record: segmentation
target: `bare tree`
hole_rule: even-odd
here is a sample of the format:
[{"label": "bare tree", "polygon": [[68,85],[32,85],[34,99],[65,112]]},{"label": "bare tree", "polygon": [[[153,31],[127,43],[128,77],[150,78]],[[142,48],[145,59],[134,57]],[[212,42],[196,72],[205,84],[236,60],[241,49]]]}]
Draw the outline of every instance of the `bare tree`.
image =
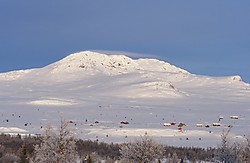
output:
[{"label": "bare tree", "polygon": [[40,145],[36,145],[35,148],[34,154],[35,154],[34,162],[39,163],[73,163],[77,162],[78,158],[78,155],[76,151],[76,146],[72,131],[70,131],[68,122],[64,120],[61,120],[61,123],[59,128],[57,132],[53,130],[51,126],[48,126],[45,130],[44,134],[42,137],[42,142]]},{"label": "bare tree", "polygon": [[20,159],[18,158],[19,157],[14,154],[10,153],[6,153],[3,157],[0,158],[0,162],[3,163],[15,163],[20,162]]},{"label": "bare tree", "polygon": [[227,132],[224,132],[224,129],[221,137],[221,143],[219,147],[218,148],[218,153],[217,153],[220,160],[221,161],[227,163],[249,163],[250,161],[250,136],[246,137],[248,138],[243,138],[243,137],[236,141],[230,141],[229,139],[230,127]]},{"label": "bare tree", "polygon": [[139,139],[137,139],[133,142],[128,143],[124,144],[121,145],[120,154],[121,152],[121,159],[125,162],[132,162],[143,163],[150,162],[157,159],[162,159],[163,157],[164,151],[164,147],[151,139],[146,135],[144,136],[143,136]]},{"label": "bare tree", "polygon": [[234,143],[234,145],[233,146],[237,156],[236,161],[238,163],[249,163],[250,161],[250,136],[249,136],[245,139],[246,140],[238,143]]},{"label": "bare tree", "polygon": [[236,155],[235,151],[230,143],[229,138],[229,132],[230,134],[231,126],[225,133],[224,129],[221,135],[221,143],[218,148],[218,152],[217,154],[219,158],[222,162],[229,163],[235,163],[236,161]]},{"label": "bare tree", "polygon": [[177,154],[175,153],[174,152],[171,158],[171,163],[179,163],[180,161],[180,159],[179,159]]}]

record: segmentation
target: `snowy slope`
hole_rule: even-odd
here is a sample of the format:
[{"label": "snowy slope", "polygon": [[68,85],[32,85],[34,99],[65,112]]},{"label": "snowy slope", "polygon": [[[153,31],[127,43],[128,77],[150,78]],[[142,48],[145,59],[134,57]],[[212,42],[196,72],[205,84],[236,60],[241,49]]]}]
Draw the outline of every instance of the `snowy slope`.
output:
[{"label": "snowy slope", "polygon": [[[72,125],[78,137],[95,140],[110,142],[122,142],[130,140],[139,135],[147,133],[163,143],[171,145],[215,146],[223,129],[227,129],[229,125],[233,125],[232,135],[239,135],[243,136],[249,134],[250,114],[250,88],[249,84],[243,82],[239,76],[221,77],[215,77],[203,76],[192,74],[182,69],[165,62],[154,59],[142,59],[134,60],[123,55],[107,55],[89,51],[85,51],[78,53],[72,54],[59,61],[45,67],[36,69],[15,71],[0,74],[0,101],[1,121],[0,131],[5,133],[8,129],[18,128],[17,132],[24,131],[27,133],[37,134],[41,133],[45,125],[50,123],[56,126],[61,116],[73,121]],[[183,132],[179,132],[177,125],[166,127],[162,124],[171,122],[182,122],[186,123]],[[212,127],[211,124],[217,122],[221,123],[221,127]],[[210,128],[200,127],[196,127],[196,124],[210,125]],[[121,125],[120,121],[129,121],[128,125]],[[232,114],[238,116],[238,119],[231,119]],[[219,121],[219,116],[225,117]]]}]

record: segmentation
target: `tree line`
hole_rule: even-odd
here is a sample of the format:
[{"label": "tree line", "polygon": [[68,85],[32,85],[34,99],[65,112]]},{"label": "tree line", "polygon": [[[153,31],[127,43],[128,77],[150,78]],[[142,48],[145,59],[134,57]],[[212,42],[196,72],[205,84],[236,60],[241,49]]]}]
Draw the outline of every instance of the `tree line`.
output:
[{"label": "tree line", "polygon": [[117,144],[112,143],[110,144],[102,142],[78,139],[74,138],[74,135],[67,121],[63,120],[57,130],[48,125],[41,136],[33,136],[29,135],[25,136],[17,135],[12,135],[0,134],[0,163],[64,163],[103,162],[139,163],[154,162],[179,163],[182,162],[196,162],[203,161],[233,163],[250,163],[250,139],[247,138],[245,143],[230,142],[228,134],[230,130],[222,133],[221,138],[221,144],[216,148],[206,148],[208,149],[191,147],[175,147],[160,145],[147,135],[142,136],[129,143]]}]

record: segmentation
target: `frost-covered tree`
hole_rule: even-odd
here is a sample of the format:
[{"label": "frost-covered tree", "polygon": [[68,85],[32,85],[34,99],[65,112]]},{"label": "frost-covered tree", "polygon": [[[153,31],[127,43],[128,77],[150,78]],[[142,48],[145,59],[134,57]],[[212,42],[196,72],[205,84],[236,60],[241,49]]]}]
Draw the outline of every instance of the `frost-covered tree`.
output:
[{"label": "frost-covered tree", "polygon": [[219,147],[218,148],[217,153],[218,159],[224,163],[250,163],[250,136],[246,137],[248,138],[244,138],[242,137],[229,140],[230,136],[229,138],[230,129],[232,128],[229,128],[227,132],[224,132],[223,130],[221,137],[221,143]]},{"label": "frost-covered tree", "polygon": [[243,141],[237,142],[236,141],[233,145],[233,148],[235,152],[237,157],[236,158],[236,163],[249,163],[250,161],[250,136],[246,137],[248,138],[241,140]]},{"label": "frost-covered tree", "polygon": [[163,157],[164,151],[164,147],[154,141],[146,135],[144,136],[143,136],[139,139],[137,139],[133,142],[122,144],[120,150],[121,156],[121,160],[123,160],[125,162],[130,162],[143,163],[147,163],[157,159],[162,159]]},{"label": "frost-covered tree", "polygon": [[10,153],[6,153],[3,157],[0,158],[0,162],[3,163],[15,163],[20,162],[20,159],[18,158],[19,157],[14,154]]},{"label": "frost-covered tree", "polygon": [[236,154],[235,150],[229,140],[229,135],[231,128],[229,128],[226,133],[223,129],[223,131],[221,135],[221,143],[218,148],[218,152],[217,154],[219,158],[222,162],[229,163],[235,163],[236,161]]},{"label": "frost-covered tree", "polygon": [[247,140],[246,146],[244,152],[245,160],[246,162],[250,162],[250,135],[248,135]]},{"label": "frost-covered tree", "polygon": [[180,161],[180,159],[179,159],[177,154],[175,153],[174,152],[171,158],[171,161],[169,162],[174,163],[179,163]]},{"label": "frost-covered tree", "polygon": [[76,146],[72,131],[69,128],[69,124],[66,120],[61,120],[61,122],[60,126],[58,130],[53,130],[51,126],[48,126],[45,130],[45,131],[42,137],[42,142],[40,145],[36,145],[35,147],[34,154],[34,162],[37,163],[73,163],[77,162],[78,158],[78,155],[76,151]]}]

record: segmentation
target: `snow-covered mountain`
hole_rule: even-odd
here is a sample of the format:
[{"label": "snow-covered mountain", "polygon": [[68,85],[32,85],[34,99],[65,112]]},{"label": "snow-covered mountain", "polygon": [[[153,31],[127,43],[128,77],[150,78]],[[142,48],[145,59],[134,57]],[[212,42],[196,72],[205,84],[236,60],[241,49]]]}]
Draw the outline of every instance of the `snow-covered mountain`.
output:
[{"label": "snow-covered mountain", "polygon": [[[97,139],[100,141],[113,142],[117,142],[127,141],[146,132],[164,143],[172,145],[183,145],[214,146],[218,142],[218,138],[222,130],[227,128],[229,125],[233,125],[232,135],[245,135],[249,134],[250,114],[250,87],[248,83],[244,83],[239,76],[219,77],[211,77],[192,74],[183,69],[177,67],[166,62],[153,59],[142,59],[134,60],[123,55],[108,55],[90,51],[85,51],[69,55],[59,61],[42,68],[26,70],[14,71],[0,74],[0,110],[2,114],[1,121],[2,132],[8,131],[8,128],[17,128],[28,133],[40,133],[44,125],[48,123],[55,125],[59,122],[60,116],[64,117],[73,121],[73,126],[76,130],[77,136],[88,139]],[[178,131],[177,125],[166,127],[162,124],[171,122],[184,122],[186,125],[183,132]],[[201,127],[197,128],[195,124],[209,125],[210,127]],[[222,125],[219,127],[212,127],[211,125],[216,122]],[[129,121],[128,125],[120,124],[121,121]],[[239,119],[233,119],[229,117],[234,115]],[[188,142],[185,137],[189,137]]]}]

